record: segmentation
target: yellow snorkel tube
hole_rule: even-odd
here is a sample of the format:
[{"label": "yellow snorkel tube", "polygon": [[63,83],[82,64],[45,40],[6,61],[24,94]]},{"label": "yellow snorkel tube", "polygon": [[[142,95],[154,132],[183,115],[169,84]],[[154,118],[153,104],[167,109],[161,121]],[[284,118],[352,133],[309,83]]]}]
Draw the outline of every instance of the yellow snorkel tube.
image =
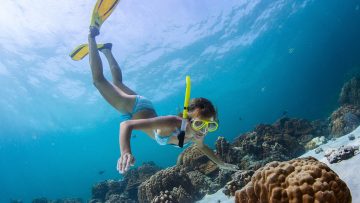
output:
[{"label": "yellow snorkel tube", "polygon": [[190,95],[191,85],[190,76],[186,76],[186,89],[185,94],[184,107],[183,111],[181,127],[180,132],[177,137],[179,141],[178,146],[182,148],[184,143],[185,134],[187,121],[188,115],[188,108],[190,99]]}]

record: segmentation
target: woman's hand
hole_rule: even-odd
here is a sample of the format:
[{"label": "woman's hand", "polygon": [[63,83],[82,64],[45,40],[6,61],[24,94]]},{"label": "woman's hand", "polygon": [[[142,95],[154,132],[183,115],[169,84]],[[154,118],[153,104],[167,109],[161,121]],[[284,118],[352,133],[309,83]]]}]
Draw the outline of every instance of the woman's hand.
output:
[{"label": "woman's hand", "polygon": [[239,167],[236,165],[225,163],[221,164],[220,163],[219,168],[222,169],[228,170],[235,171],[239,170]]},{"label": "woman's hand", "polygon": [[135,160],[135,159],[132,155],[131,153],[123,153],[125,154],[121,154],[121,156],[118,160],[117,165],[117,171],[118,169],[119,173],[123,173],[122,174],[129,170],[130,166],[134,166]]}]

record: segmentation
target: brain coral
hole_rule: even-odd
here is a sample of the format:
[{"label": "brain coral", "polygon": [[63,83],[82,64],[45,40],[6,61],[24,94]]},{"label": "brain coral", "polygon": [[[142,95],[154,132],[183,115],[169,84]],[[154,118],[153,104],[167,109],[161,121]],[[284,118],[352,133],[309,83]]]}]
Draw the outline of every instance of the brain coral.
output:
[{"label": "brain coral", "polygon": [[345,183],[339,178],[337,174],[333,171],[325,164],[318,161],[312,157],[294,159],[286,162],[272,162],[257,170],[253,176],[251,181],[244,187],[236,192],[235,202],[242,203],[276,203],[280,202],[301,203],[318,203],[322,202],[335,203],[351,203],[351,196],[350,191]]}]

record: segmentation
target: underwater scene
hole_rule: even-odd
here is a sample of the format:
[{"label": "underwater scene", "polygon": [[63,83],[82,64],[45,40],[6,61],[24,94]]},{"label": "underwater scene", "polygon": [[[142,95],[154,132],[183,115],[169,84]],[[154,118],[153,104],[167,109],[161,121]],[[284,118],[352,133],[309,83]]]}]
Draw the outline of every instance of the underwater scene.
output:
[{"label": "underwater scene", "polygon": [[131,1],[124,0],[52,1],[1,0],[0,12],[0,203],[103,203],[171,203],[199,203],[336,202],[343,203],[360,202],[360,126],[360,0],[300,0],[229,0],[225,2],[213,0]]}]

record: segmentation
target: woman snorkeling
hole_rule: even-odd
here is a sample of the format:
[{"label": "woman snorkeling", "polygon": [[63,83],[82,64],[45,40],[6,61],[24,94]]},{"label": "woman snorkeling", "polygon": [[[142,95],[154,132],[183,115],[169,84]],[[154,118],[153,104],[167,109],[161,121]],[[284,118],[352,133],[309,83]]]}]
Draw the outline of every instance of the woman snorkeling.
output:
[{"label": "woman snorkeling", "polygon": [[[137,94],[122,82],[122,72],[111,51],[112,45],[107,43],[101,48],[98,49],[95,37],[100,34],[97,27],[91,26],[88,38],[89,46],[89,53],[90,65],[92,73],[93,83],[108,103],[109,103],[122,114],[125,119],[120,125],[119,140],[121,155],[117,163],[117,170],[121,173],[128,171],[130,166],[134,165],[135,160],[130,147],[130,139],[132,130],[141,130],[161,145],[165,145],[169,144],[174,145],[178,144],[177,136],[182,122],[182,118],[178,116],[158,116],[150,100]],[[204,98],[196,98],[190,101],[188,109],[188,118],[185,133],[185,137],[184,141],[185,145],[194,142],[196,146],[222,169],[237,170],[238,166],[225,163],[217,157],[214,153],[208,146],[204,144],[204,139],[207,134],[216,130],[218,127],[216,110],[210,101]],[[98,50],[104,54],[109,64],[113,81],[111,83],[107,81],[103,74],[103,68],[101,59]]]}]

